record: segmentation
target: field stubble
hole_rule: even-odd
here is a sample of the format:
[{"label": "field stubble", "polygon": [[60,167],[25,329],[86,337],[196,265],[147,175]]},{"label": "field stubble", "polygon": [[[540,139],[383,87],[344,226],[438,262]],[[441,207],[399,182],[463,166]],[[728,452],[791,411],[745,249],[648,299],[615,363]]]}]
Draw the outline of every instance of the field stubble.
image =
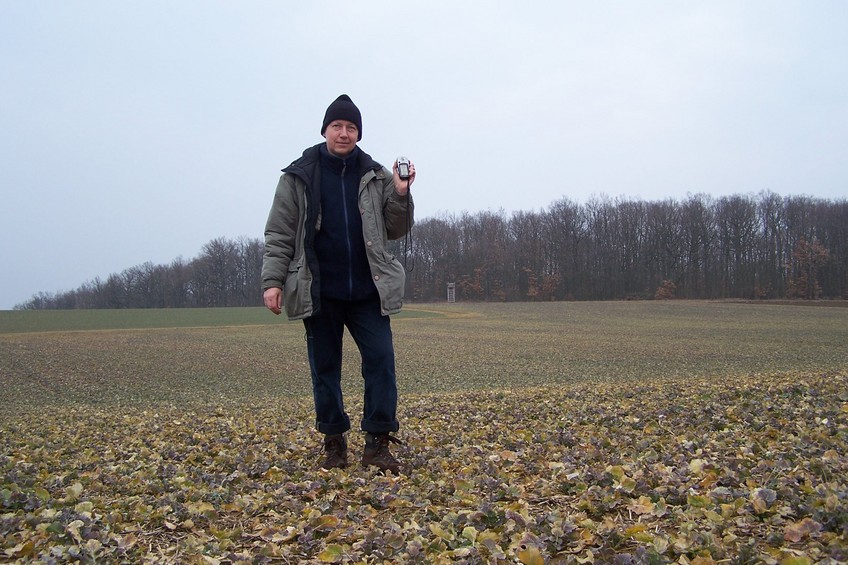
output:
[{"label": "field stubble", "polygon": [[[458,562],[785,563],[840,562],[848,558],[848,386],[848,310],[699,302],[411,305],[409,314],[393,320],[401,391],[402,456],[412,470],[398,478],[358,468],[329,472],[315,470],[319,441],[314,431],[302,324],[273,320],[268,325],[0,334],[3,395],[0,401],[0,559],[153,562]],[[344,378],[353,420],[361,409],[357,354],[349,340]],[[361,450],[361,436],[352,434],[352,449]]]}]

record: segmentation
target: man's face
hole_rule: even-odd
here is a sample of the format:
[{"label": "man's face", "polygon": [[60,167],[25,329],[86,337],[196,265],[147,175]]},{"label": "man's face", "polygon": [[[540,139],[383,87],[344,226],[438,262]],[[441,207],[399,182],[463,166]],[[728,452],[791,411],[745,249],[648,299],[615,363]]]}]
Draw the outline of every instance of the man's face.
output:
[{"label": "man's face", "polygon": [[358,137],[358,127],[353,123],[346,120],[335,120],[328,125],[324,133],[324,136],[327,142],[327,147],[330,153],[337,156],[346,156],[355,148]]}]

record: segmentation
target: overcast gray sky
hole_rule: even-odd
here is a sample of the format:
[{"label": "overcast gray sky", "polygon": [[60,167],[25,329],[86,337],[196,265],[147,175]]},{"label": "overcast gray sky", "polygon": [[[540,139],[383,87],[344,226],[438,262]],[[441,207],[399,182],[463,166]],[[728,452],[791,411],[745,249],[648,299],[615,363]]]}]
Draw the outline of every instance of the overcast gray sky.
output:
[{"label": "overcast gray sky", "polygon": [[2,193],[0,309],[8,309],[39,292],[65,291],[147,261],[157,264],[198,255],[203,244],[217,237],[261,237],[280,169],[321,139],[319,130],[326,106],[341,93],[348,93],[364,114],[361,148],[386,165],[401,153],[413,159],[419,174],[414,189],[418,219],[485,210],[538,211],[565,197],[580,203],[598,195],[654,200],[704,193],[714,196],[771,192],[835,199],[848,195],[848,3],[842,0],[594,1],[359,1],[355,2],[8,0],[0,2],[0,189]]}]

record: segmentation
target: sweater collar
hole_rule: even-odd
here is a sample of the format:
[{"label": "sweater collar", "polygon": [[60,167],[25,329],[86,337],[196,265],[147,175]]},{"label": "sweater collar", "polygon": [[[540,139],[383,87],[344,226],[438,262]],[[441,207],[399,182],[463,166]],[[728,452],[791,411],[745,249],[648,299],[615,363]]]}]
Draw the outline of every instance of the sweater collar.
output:
[{"label": "sweater collar", "polygon": [[337,173],[341,173],[344,168],[352,166],[358,161],[360,150],[358,146],[353,149],[350,154],[344,157],[339,157],[330,153],[325,144],[320,144],[320,153],[322,165]]}]

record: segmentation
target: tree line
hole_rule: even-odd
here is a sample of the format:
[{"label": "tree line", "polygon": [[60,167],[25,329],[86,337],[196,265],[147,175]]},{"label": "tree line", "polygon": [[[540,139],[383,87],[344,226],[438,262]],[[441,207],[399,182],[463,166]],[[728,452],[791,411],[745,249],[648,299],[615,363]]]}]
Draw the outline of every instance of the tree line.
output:
[{"label": "tree line", "polygon": [[[393,250],[408,266],[406,300],[417,302],[445,301],[447,285],[453,283],[457,301],[541,301],[679,298],[734,298],[757,299],[792,298],[848,298],[848,200],[827,200],[804,196],[783,197],[768,191],[757,195],[713,197],[704,194],[690,195],[682,200],[643,201],[624,198],[594,197],[582,205],[564,197],[541,211],[463,213],[420,220],[406,239],[393,242]],[[178,259],[167,265],[144,264],[82,285],[76,291],[38,294],[18,309],[73,308],[148,308],[261,305],[262,239],[244,237],[232,241],[221,237],[204,245],[199,256],[188,262]]]},{"label": "tree line", "polygon": [[157,265],[147,262],[108,276],[105,280],[98,278],[83,284],[75,290],[52,293],[41,292],[14,309],[106,309],[253,306],[261,304],[261,268],[264,245],[261,239],[243,237],[233,240],[221,236],[205,244],[197,257],[189,261],[178,258],[167,264]]}]

